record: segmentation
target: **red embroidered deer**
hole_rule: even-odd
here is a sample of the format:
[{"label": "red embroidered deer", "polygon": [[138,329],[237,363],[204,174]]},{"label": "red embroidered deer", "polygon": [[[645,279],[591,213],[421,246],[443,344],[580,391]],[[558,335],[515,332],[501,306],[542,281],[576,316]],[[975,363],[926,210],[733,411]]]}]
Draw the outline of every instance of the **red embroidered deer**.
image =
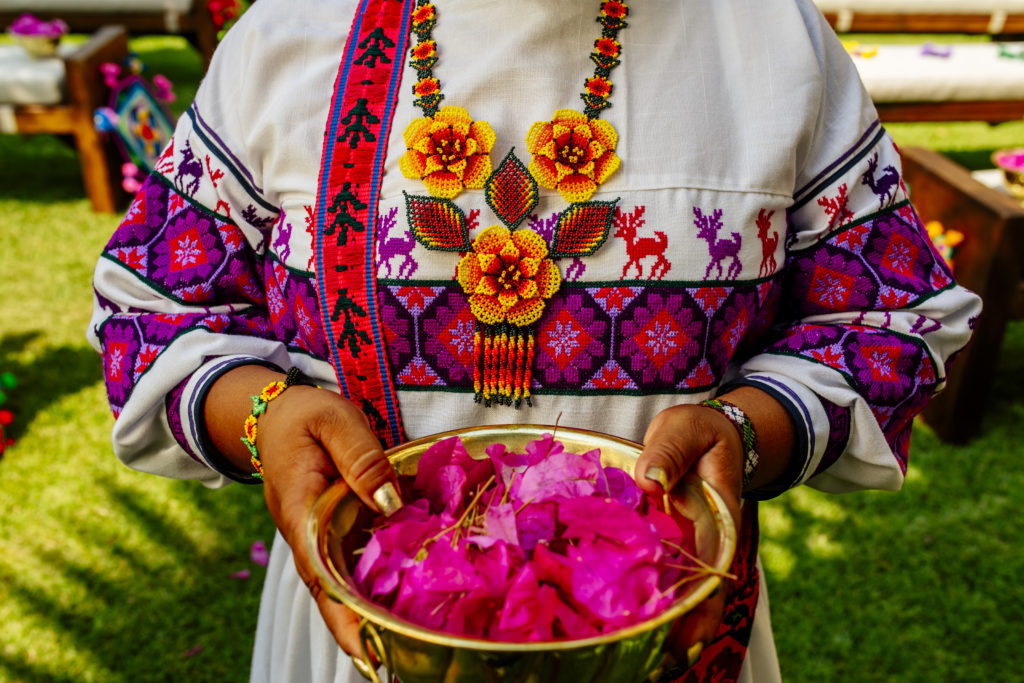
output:
[{"label": "red embroidered deer", "polygon": [[712,268],[717,267],[718,280],[723,278],[722,262],[728,258],[732,259],[725,273],[725,279],[736,279],[742,270],[742,265],[739,260],[738,255],[742,242],[740,233],[732,232],[733,239],[718,239],[717,235],[719,230],[723,227],[721,221],[722,209],[715,209],[710,216],[705,216],[699,207],[693,206],[693,212],[695,216],[694,224],[698,229],[697,237],[706,241],[711,259],[705,274],[705,279],[709,279]]},{"label": "red embroidered deer", "polygon": [[614,236],[624,238],[629,259],[623,268],[621,280],[625,279],[631,266],[635,266],[637,270],[637,280],[642,277],[642,260],[650,256],[655,256],[655,261],[650,267],[648,280],[662,279],[671,267],[671,263],[666,258],[664,254],[668,246],[667,235],[660,231],[654,231],[655,237],[645,237],[637,238],[637,229],[644,226],[645,221],[643,217],[645,206],[636,206],[631,214],[627,214],[617,207],[614,221],[616,228]]},{"label": "red embroidered deer", "polygon": [[891,202],[894,198],[894,191],[900,182],[899,173],[893,165],[889,165],[884,168],[881,177],[875,178],[879,156],[876,151],[868,161],[868,169],[862,176],[861,180],[862,184],[867,185],[878,198],[880,203],[879,208],[883,208],[887,201]]},{"label": "red embroidered deer", "polygon": [[768,237],[768,231],[771,227],[771,219],[775,212],[761,208],[755,222],[758,230],[758,236],[762,245],[762,259],[759,271],[759,276],[761,277],[773,274],[777,268],[777,263],[775,257],[775,251],[779,242],[779,235],[777,231],[773,231],[772,237]]}]

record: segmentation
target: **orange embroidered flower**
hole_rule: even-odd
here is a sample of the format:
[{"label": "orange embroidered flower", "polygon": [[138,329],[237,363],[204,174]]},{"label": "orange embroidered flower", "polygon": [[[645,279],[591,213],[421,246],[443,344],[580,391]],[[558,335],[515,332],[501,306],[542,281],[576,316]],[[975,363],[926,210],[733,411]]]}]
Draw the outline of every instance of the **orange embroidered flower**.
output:
[{"label": "orange embroidered flower", "polygon": [[418,97],[422,97],[432,95],[436,93],[440,90],[440,85],[438,79],[431,77],[425,77],[420,79],[414,84],[413,93]]},{"label": "orange embroidered flower", "polygon": [[533,154],[529,169],[541,186],[557,190],[567,202],[580,202],[588,200],[596,190],[620,165],[621,161],[614,151],[617,144],[617,133],[610,123],[600,119],[591,119],[576,110],[563,109],[556,111],[552,121],[535,122],[531,127],[526,139],[528,150]]},{"label": "orange embroidered flower", "polygon": [[613,86],[609,80],[600,76],[593,76],[585,80],[585,86],[588,93],[599,97],[606,98],[610,96]]},{"label": "orange embroidered flower", "polygon": [[537,321],[543,312],[546,300],[557,291],[561,283],[560,272],[552,260],[547,258],[548,248],[543,238],[529,229],[520,229],[513,232],[503,225],[495,225],[488,228],[473,241],[473,251],[467,252],[458,265],[457,278],[465,293],[471,295],[469,300],[472,313],[481,323],[495,325],[506,321],[517,326],[524,327]]},{"label": "orange embroidered flower", "polygon": [[628,6],[624,3],[617,0],[608,0],[602,3],[601,10],[603,15],[616,19],[624,19],[628,14]]},{"label": "orange embroidered flower", "polygon": [[432,40],[427,40],[419,43],[412,48],[412,55],[414,59],[421,60],[433,57],[436,53],[436,42]]},{"label": "orange embroidered flower", "polygon": [[431,195],[443,198],[454,198],[465,188],[481,189],[492,170],[489,154],[495,142],[495,134],[487,121],[473,121],[463,107],[445,106],[433,116],[416,119],[404,130],[404,140],[408,151],[400,158],[400,169],[407,178],[421,178]]},{"label": "orange embroidered flower", "polygon": [[608,37],[601,37],[596,40],[594,44],[596,52],[607,57],[618,57],[621,51],[621,45],[616,39]]},{"label": "orange embroidered flower", "polygon": [[414,9],[412,16],[413,27],[416,27],[431,21],[435,19],[436,15],[435,8],[432,4],[424,4]]}]

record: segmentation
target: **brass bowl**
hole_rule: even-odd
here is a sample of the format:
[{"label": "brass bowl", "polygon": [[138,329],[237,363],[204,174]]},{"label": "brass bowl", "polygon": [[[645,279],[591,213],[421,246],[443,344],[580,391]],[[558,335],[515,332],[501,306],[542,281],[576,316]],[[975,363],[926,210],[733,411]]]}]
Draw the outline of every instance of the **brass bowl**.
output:
[{"label": "brass bowl", "polygon": [[1003,172],[1006,185],[1011,194],[1019,200],[1024,201],[1024,148],[998,150],[992,154],[992,161],[996,167],[1000,168]]},{"label": "brass bowl", "polygon": [[[408,622],[369,600],[356,590],[350,572],[354,551],[365,546],[371,513],[343,482],[336,482],[316,500],[308,525],[308,541],[314,567],[327,594],[360,615],[364,659],[354,658],[355,667],[369,680],[380,681],[376,670],[368,664],[372,656],[381,662],[390,677],[396,677],[403,683],[464,683],[528,681],[539,683],[619,683],[643,681],[657,671],[664,658],[662,647],[675,621],[710,595],[722,580],[714,574],[694,583],[664,613],[638,624],[596,637],[542,642],[501,642],[451,635]],[[527,443],[552,432],[568,451],[581,453],[600,448],[602,465],[618,467],[631,474],[642,447],[632,442],[595,432],[540,425],[503,425],[465,429],[433,435],[393,448],[386,453],[399,475],[414,475],[421,455],[436,441],[459,435],[471,456],[483,459],[487,446],[501,442],[514,451],[523,452]],[[676,511],[694,521],[698,557],[720,573],[728,571],[737,545],[734,521],[717,492],[693,474],[677,487],[671,499]]]}]

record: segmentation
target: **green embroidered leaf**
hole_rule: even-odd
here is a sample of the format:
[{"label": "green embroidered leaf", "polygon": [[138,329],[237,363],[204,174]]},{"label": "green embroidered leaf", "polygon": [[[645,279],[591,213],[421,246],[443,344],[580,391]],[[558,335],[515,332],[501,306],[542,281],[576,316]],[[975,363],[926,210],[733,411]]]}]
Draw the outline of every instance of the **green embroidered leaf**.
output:
[{"label": "green embroidered leaf", "polygon": [[559,217],[555,230],[549,255],[553,258],[574,257],[581,257],[593,254],[607,239],[618,199],[610,201],[591,201],[571,204]]},{"label": "green embroidered leaf", "polygon": [[469,251],[471,247],[465,215],[451,200],[405,194],[409,225],[415,239],[429,249],[447,251]]},{"label": "green embroidered leaf", "polygon": [[512,231],[533,211],[539,200],[539,192],[537,183],[527,168],[514,154],[513,147],[485,183],[485,195],[487,203],[498,217]]}]

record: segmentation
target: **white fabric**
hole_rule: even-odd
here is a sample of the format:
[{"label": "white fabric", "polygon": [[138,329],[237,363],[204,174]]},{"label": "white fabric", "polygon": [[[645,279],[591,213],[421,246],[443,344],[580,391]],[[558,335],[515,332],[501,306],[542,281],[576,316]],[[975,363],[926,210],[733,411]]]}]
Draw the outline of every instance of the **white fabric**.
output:
[{"label": "white fabric", "polygon": [[0,0],[0,12],[75,13],[95,13],[100,14],[164,12],[188,13],[196,0]]},{"label": "white fabric", "polygon": [[67,51],[61,46],[57,56],[44,58],[34,58],[22,47],[14,44],[0,45],[0,104],[23,105],[29,104],[50,105],[61,103],[64,99],[65,65],[59,54]]},{"label": "white fabric", "polygon": [[936,43],[932,47],[938,51],[950,50],[950,57],[925,54],[923,45],[886,44],[870,45],[863,43],[852,49],[854,62],[872,99],[878,103],[905,102],[921,102],[1019,100],[1024,98],[1024,58],[1013,58],[999,55],[1003,49],[1014,55],[1024,53],[1024,43],[966,43],[948,44]]}]

